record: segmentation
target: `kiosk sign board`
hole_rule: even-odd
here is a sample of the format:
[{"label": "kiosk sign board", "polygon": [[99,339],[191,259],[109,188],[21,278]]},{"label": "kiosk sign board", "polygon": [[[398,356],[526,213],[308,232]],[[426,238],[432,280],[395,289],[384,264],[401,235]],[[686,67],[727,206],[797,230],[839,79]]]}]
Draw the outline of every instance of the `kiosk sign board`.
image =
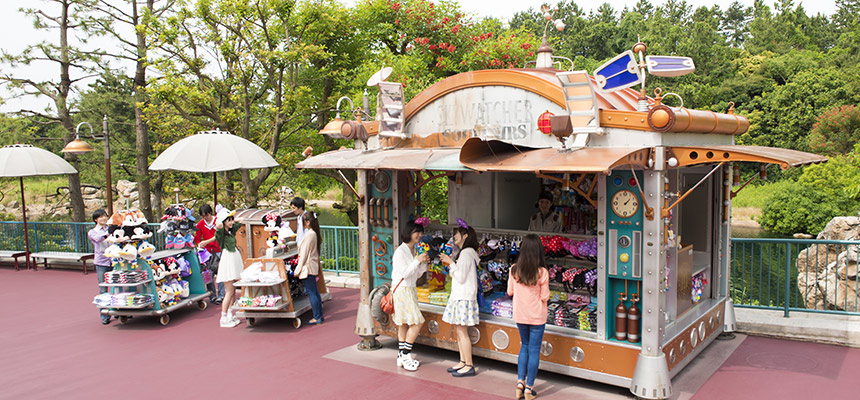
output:
[{"label": "kiosk sign board", "polygon": [[466,88],[448,93],[436,99],[413,115],[407,123],[404,131],[410,133],[413,141],[419,141],[433,137],[434,142],[438,137],[438,147],[459,147],[470,137],[479,137],[485,140],[499,140],[515,144],[537,148],[558,147],[559,143],[554,136],[541,133],[537,127],[538,116],[547,110],[555,114],[566,114],[565,108],[542,96],[527,90],[514,87],[497,85]]}]

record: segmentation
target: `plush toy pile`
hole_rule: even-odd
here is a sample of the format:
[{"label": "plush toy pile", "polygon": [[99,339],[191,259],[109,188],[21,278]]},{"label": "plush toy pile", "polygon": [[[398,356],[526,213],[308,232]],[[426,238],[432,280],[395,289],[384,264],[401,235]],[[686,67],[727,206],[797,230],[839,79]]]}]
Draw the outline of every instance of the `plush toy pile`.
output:
[{"label": "plush toy pile", "polygon": [[149,259],[155,251],[155,246],[146,241],[153,235],[147,224],[147,220],[140,210],[125,210],[116,212],[110,217],[108,229],[109,235],[106,240],[112,244],[105,250],[104,255],[110,259],[115,270],[119,264],[126,266],[122,269],[137,269],[136,259],[140,258]]},{"label": "plush toy pile", "polygon": [[178,303],[181,299],[189,296],[190,289],[188,281],[180,279],[191,275],[191,268],[187,261],[183,258],[176,259],[172,257],[166,257],[151,264],[153,272],[153,278],[156,282],[156,289],[159,301],[163,307],[174,305]]}]

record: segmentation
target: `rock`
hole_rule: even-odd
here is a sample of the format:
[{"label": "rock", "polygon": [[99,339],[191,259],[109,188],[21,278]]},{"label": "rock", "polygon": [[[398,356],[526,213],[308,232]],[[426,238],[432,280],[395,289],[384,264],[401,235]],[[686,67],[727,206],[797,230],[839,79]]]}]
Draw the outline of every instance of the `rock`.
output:
[{"label": "rock", "polygon": [[853,260],[846,255],[852,251],[847,251],[840,254],[835,264],[832,268],[836,269],[837,277],[842,280],[850,279],[853,280],[857,279],[858,271],[858,264],[856,259]]},{"label": "rock", "polygon": [[811,239],[815,236],[809,234],[803,233],[795,233],[793,236],[793,238],[798,239]]},{"label": "rock", "polygon": [[124,180],[118,180],[116,187],[118,192],[121,198],[126,192],[133,194],[137,192],[137,183],[132,181]]},{"label": "rock", "polygon": [[20,204],[15,200],[12,201],[8,203],[8,205],[9,208],[20,208]]},{"label": "rock", "polygon": [[94,211],[95,209],[104,208],[105,206],[105,201],[101,199],[85,199],[84,202],[85,209],[89,211]]},{"label": "rock", "polygon": [[83,186],[82,189],[82,196],[85,197],[92,197],[103,196],[102,192],[103,192],[101,189],[87,186]]},{"label": "rock", "polygon": [[860,217],[854,216],[849,216],[847,217],[836,217],[829,221],[822,232],[817,237],[818,239],[837,240],[855,240],[860,239]]},{"label": "rock", "polygon": [[836,245],[817,244],[808,247],[798,253],[797,264],[798,273],[802,274],[808,271],[816,274],[825,270],[828,264],[836,260],[839,253]]},{"label": "rock", "polygon": [[860,246],[849,246],[846,252],[846,257],[848,262],[851,263],[856,263],[860,262]]},{"label": "rock", "polygon": [[838,310],[857,311],[860,304],[860,297],[858,297],[858,289],[860,289],[860,285],[856,284],[856,281],[851,280],[847,281],[838,279],[836,273],[828,274],[826,278],[819,281],[817,287],[825,293],[825,302],[828,307],[832,307]]}]

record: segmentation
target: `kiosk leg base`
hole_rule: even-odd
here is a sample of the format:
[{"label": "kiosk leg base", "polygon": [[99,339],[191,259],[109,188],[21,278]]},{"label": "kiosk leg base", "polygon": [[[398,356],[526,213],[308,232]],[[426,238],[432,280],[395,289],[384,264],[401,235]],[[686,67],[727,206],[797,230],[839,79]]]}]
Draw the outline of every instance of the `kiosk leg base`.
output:
[{"label": "kiosk leg base", "polygon": [[728,297],[725,303],[724,318],[724,326],[723,333],[730,333],[735,332],[736,328],[736,320],[733,301],[731,297]]},{"label": "kiosk leg base", "polygon": [[661,353],[657,356],[649,356],[639,353],[634,372],[630,389],[631,393],[639,398],[648,399],[668,399],[672,394],[672,388],[665,354]]},{"label": "kiosk leg base", "polygon": [[357,346],[359,350],[365,351],[376,350],[383,346],[376,339],[377,336],[373,319],[371,315],[370,305],[366,303],[359,303],[356,320],[355,333],[362,337],[362,341]]},{"label": "kiosk leg base", "polygon": [[381,343],[376,339],[376,335],[372,336],[362,336],[362,340],[357,344],[357,348],[362,351],[369,351],[381,349],[383,347]]}]

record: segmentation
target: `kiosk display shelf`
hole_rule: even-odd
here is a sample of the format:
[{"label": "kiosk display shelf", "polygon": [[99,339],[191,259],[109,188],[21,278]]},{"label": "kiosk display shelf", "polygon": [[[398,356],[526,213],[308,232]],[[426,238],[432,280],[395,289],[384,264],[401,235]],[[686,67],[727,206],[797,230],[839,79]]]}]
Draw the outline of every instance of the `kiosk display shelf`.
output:
[{"label": "kiosk display shelf", "polygon": [[288,280],[282,278],[275,281],[269,282],[254,282],[236,281],[233,285],[237,287],[261,287],[274,286],[281,285]]},{"label": "kiosk display shelf", "polygon": [[[550,276],[551,297],[548,303],[547,324],[571,335],[585,334],[591,337],[597,330],[597,262],[588,258],[596,258],[596,237],[587,235],[572,235],[552,233],[541,234],[547,252],[546,259]],[[475,228],[480,243],[478,253],[481,259],[478,269],[478,279],[484,299],[480,312],[482,321],[490,317],[495,320],[512,322],[512,301],[506,294],[509,270],[516,260],[522,237],[532,232],[522,231]],[[421,304],[445,306],[450,292],[450,278],[438,258],[438,254],[451,237],[450,232],[453,227],[434,226],[427,230],[432,238],[421,239],[426,243],[417,253],[426,251],[431,257],[431,263],[428,269],[426,283],[418,288],[418,299]]]},{"label": "kiosk display shelf", "polygon": [[137,305],[118,306],[114,306],[111,308],[118,309],[144,309],[149,308],[153,306],[154,302],[151,302],[143,304]]},{"label": "kiosk display shelf", "polygon": [[281,302],[271,307],[263,306],[253,307],[255,306],[243,307],[238,307],[239,310],[244,311],[275,311],[280,310],[286,307],[291,303],[288,302]]},{"label": "kiosk display shelf", "polygon": [[[129,284],[107,284],[99,285],[110,287],[112,292],[119,288],[135,288],[136,292],[155,296],[157,300],[147,306],[112,306],[101,310],[102,314],[116,317],[121,324],[125,324],[130,317],[143,316],[157,316],[161,325],[167,325],[170,320],[169,312],[195,304],[199,310],[205,310],[209,304],[205,300],[211,293],[205,289],[201,273],[198,257],[191,249],[176,249],[155,252],[150,259],[138,259],[131,263],[118,263],[114,264],[114,270],[133,270],[145,271],[149,278],[144,282]],[[151,264],[169,257],[180,258],[187,262],[189,276],[180,276],[179,271],[167,272],[163,275],[175,277],[179,281],[187,282],[188,296],[177,300],[175,304],[166,304],[159,300],[159,287],[156,274]]]},{"label": "kiosk display shelf", "polygon": [[136,287],[141,285],[145,285],[151,282],[153,280],[151,279],[147,279],[145,280],[140,282],[132,283],[102,283],[98,285],[101,287]]},{"label": "kiosk display shelf", "polygon": [[[277,271],[281,278],[279,283],[269,282],[244,282],[240,281],[241,297],[246,298],[253,298],[263,296],[279,296],[281,300],[278,306],[272,307],[241,307],[238,302],[234,306],[237,310],[236,316],[245,318],[249,327],[256,326],[258,318],[287,318],[292,319],[294,328],[299,328],[302,324],[300,316],[311,309],[310,302],[301,290],[301,286],[297,279],[291,276],[287,272],[285,259],[298,253],[293,251],[274,258],[250,258],[244,260],[244,268],[247,269],[256,263],[260,264],[261,271]],[[322,269],[320,269],[317,285],[323,302],[330,300],[331,296],[327,289]]]}]

